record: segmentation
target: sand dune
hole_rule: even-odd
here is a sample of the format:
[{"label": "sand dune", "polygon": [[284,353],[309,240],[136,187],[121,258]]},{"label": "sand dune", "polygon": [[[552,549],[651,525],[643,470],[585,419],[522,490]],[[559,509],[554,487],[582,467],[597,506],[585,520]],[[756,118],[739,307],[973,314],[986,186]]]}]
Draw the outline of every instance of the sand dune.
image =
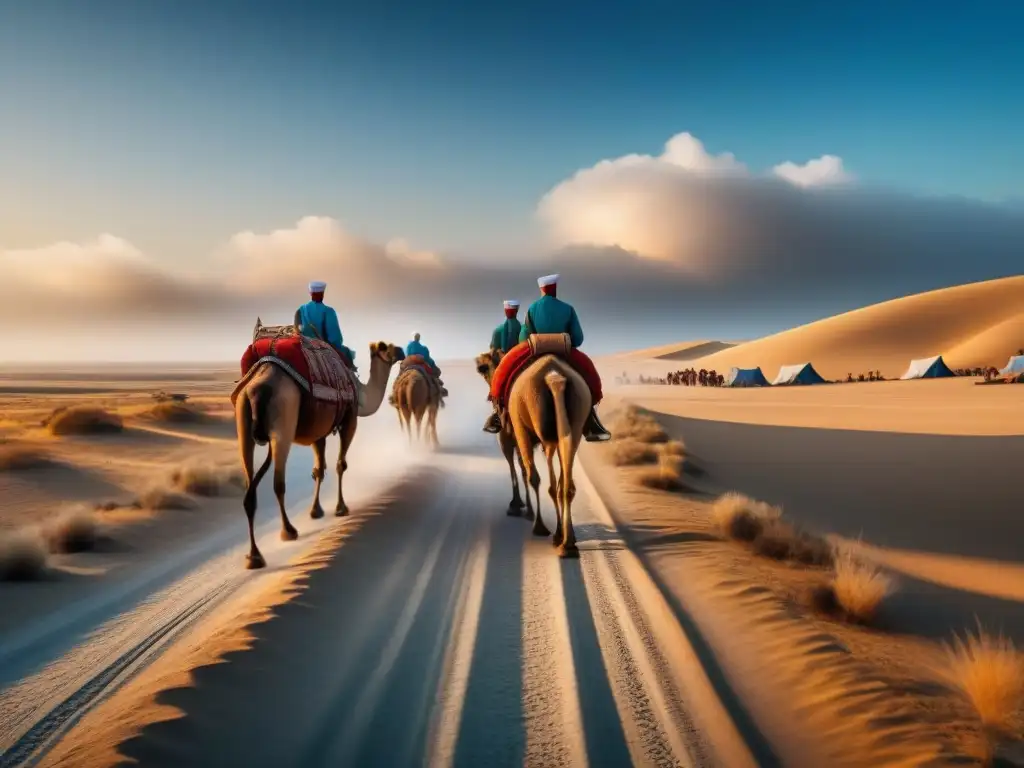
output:
[{"label": "sand dune", "polygon": [[736,342],[704,340],[696,341],[679,342],[630,352],[615,357],[626,360],[643,359],[673,360],[678,361],[698,359],[736,346]]},{"label": "sand dune", "polygon": [[825,319],[709,354],[698,359],[678,357],[662,359],[690,360],[693,365],[725,371],[732,367],[760,367],[771,381],[781,366],[810,361],[825,378],[839,379],[876,369],[889,379],[902,375],[910,359],[942,354],[950,367],[1003,366],[1011,355],[1024,346],[1024,275],[942,289],[892,300]]}]

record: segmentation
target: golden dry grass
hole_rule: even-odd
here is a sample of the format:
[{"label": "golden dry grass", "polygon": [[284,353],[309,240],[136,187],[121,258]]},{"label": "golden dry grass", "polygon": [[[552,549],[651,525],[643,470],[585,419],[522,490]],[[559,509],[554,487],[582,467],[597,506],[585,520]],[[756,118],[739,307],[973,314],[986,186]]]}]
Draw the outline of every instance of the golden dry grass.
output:
[{"label": "golden dry grass", "polygon": [[635,406],[629,405],[620,412],[613,423],[611,431],[614,440],[631,440],[642,443],[654,444],[668,442],[670,438],[654,418],[642,412]]},{"label": "golden dry grass", "polygon": [[9,531],[0,533],[0,581],[32,581],[42,579],[47,574],[47,553],[45,543],[37,533],[32,531]]},{"label": "golden dry grass", "polygon": [[833,579],[829,584],[818,589],[813,597],[816,607],[823,612],[840,616],[851,623],[869,625],[874,621],[883,602],[895,590],[896,582],[876,565],[862,561],[849,552],[843,552],[835,558]]},{"label": "golden dry grass", "polygon": [[170,510],[188,510],[193,509],[197,506],[195,500],[186,493],[162,487],[152,487],[141,493],[137,501],[138,505],[143,509],[155,511]]},{"label": "golden dry grass", "polygon": [[686,486],[682,481],[684,462],[682,457],[668,453],[661,453],[658,458],[658,466],[647,468],[637,476],[637,481],[644,486],[653,489],[667,491],[677,491],[686,490]]},{"label": "golden dry grass", "polygon": [[207,497],[231,495],[245,490],[245,481],[242,472],[236,468],[224,466],[211,466],[200,464],[191,464],[175,469],[171,476],[172,485],[179,490],[184,492]]},{"label": "golden dry grass", "polygon": [[24,443],[13,442],[0,445],[0,471],[20,471],[45,468],[53,466],[55,462],[46,450],[40,447]]},{"label": "golden dry grass", "polygon": [[196,424],[208,422],[211,417],[206,413],[187,403],[167,400],[159,402],[143,413],[143,417],[154,421],[179,424]]},{"label": "golden dry grass", "polygon": [[992,736],[1004,736],[1011,732],[1024,706],[1024,659],[1007,636],[988,634],[979,626],[976,634],[966,634],[964,638],[956,637],[951,645],[946,646],[946,667],[941,676],[972,705],[986,732]]},{"label": "golden dry grass", "polygon": [[718,497],[712,508],[712,522],[719,531],[729,539],[747,542],[753,542],[761,533],[766,522],[777,519],[782,515],[781,508],[736,492],[730,492]]},{"label": "golden dry grass", "polygon": [[64,512],[45,524],[43,528],[43,536],[50,552],[68,554],[90,551],[95,549],[99,536],[99,528],[95,517],[91,511],[81,508],[74,508]]},{"label": "golden dry grass", "polygon": [[617,466],[633,466],[653,463],[658,460],[659,453],[655,446],[629,438],[612,441],[610,446],[612,462]]},{"label": "golden dry grass", "polygon": [[753,543],[753,548],[756,554],[777,560],[790,561],[813,566],[831,566],[834,561],[833,549],[827,541],[811,534],[788,522],[780,519],[774,519],[766,521]]},{"label": "golden dry grass", "polygon": [[53,411],[43,424],[51,434],[58,436],[107,434],[123,432],[123,421],[118,415],[94,406],[79,405],[59,408]]}]

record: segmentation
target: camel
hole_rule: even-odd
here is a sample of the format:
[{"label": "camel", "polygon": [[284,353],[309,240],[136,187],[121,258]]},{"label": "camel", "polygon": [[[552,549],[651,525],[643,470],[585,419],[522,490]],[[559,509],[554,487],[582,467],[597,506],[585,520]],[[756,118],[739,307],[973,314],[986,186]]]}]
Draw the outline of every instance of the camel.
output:
[{"label": "camel", "polygon": [[[551,534],[542,520],[540,498],[540,476],[534,460],[534,451],[538,445],[542,446],[548,466],[550,495],[556,510],[556,529],[551,541],[562,558],[575,558],[579,556],[572,519],[571,509],[576,490],[573,475],[575,457],[582,439],[583,431],[592,403],[590,391],[584,379],[565,359],[553,354],[541,354],[518,375],[508,396],[507,415],[522,463],[524,482],[533,489],[536,506],[535,511],[527,492],[527,516],[534,516],[533,535],[546,536]],[[557,455],[561,474],[555,482],[554,460]]]},{"label": "camel", "polygon": [[[279,506],[282,524],[281,539],[287,541],[295,540],[298,534],[288,517],[285,504],[285,472],[288,455],[293,443],[312,445],[314,453],[313,478],[316,484],[309,517],[316,519],[325,516],[320,501],[320,488],[326,473],[326,444],[334,423],[333,407],[315,411],[310,435],[298,435],[303,398],[310,398],[289,374],[276,365],[264,363],[252,376],[239,392],[234,406],[240,453],[247,484],[243,505],[248,519],[250,551],[246,559],[248,569],[265,567],[265,561],[255,542],[253,526],[257,503],[256,490],[273,459],[274,465],[274,490]],[[365,386],[356,379],[359,403],[343,416],[338,432],[341,443],[336,469],[338,474],[338,493],[335,515],[340,517],[349,514],[343,491],[343,476],[348,466],[346,457],[357,430],[358,418],[376,414],[384,398],[391,368],[405,356],[400,348],[382,341],[370,345],[370,376]],[[254,449],[256,444],[269,446],[266,458],[254,475]]]},{"label": "camel", "polygon": [[423,417],[427,415],[427,436],[433,447],[437,448],[439,444],[437,433],[437,417],[441,402],[440,388],[431,386],[423,372],[415,367],[401,372],[394,382],[391,401],[397,411],[400,425],[408,434],[411,443],[413,438],[412,423],[414,416],[416,421],[416,437],[422,439]]},{"label": "camel", "polygon": [[[515,436],[510,422],[506,421],[501,432],[496,437],[501,451],[508,464],[511,479],[513,495],[506,512],[507,516],[523,516],[532,519],[532,510],[527,515],[520,491],[519,479],[516,473],[514,462],[514,457],[518,458],[519,467],[525,479],[525,471],[522,459],[517,450]],[[489,386],[494,371],[503,354],[497,349],[477,356],[476,361],[477,370]]]}]

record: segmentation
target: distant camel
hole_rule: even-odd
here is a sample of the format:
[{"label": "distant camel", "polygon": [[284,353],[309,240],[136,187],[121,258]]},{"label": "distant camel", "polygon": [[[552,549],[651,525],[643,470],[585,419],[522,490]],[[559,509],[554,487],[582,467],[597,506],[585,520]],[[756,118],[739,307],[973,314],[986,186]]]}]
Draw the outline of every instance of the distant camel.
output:
[{"label": "distant camel", "polygon": [[[526,473],[522,458],[518,453],[515,436],[510,422],[506,420],[501,431],[496,436],[500,449],[508,464],[511,479],[513,496],[507,508],[507,515],[512,516],[523,516],[532,520],[534,516],[532,510],[524,510],[525,506],[520,491],[519,481],[514,464],[514,457],[518,458],[519,467],[525,479]],[[489,386],[494,372],[503,355],[498,349],[477,356],[476,361],[477,370]]]},{"label": "distant camel", "polygon": [[400,372],[393,385],[391,402],[397,411],[400,425],[412,442],[412,420],[416,419],[416,437],[422,439],[423,417],[427,416],[427,437],[434,448],[440,447],[437,432],[437,417],[441,402],[440,385],[432,386],[424,372],[414,366]]},{"label": "distant camel", "polygon": [[[547,461],[549,474],[549,492],[556,509],[557,522],[553,540],[562,558],[579,557],[572,520],[571,507],[576,491],[573,475],[575,457],[581,441],[585,423],[592,406],[592,397],[586,381],[564,358],[556,354],[544,354],[543,349],[569,347],[563,334],[532,336],[541,354],[518,375],[509,392],[507,417],[511,424],[523,466],[524,481],[533,489],[536,502],[533,533],[538,536],[551,535],[542,520],[539,490],[541,480],[534,461],[534,449],[541,444]],[[559,457],[560,473],[556,483],[554,468],[555,455]],[[534,512],[528,493],[527,508],[529,514]]]},{"label": "distant camel", "polygon": [[[248,520],[250,552],[247,556],[247,569],[264,568],[265,561],[256,544],[253,527],[257,504],[256,489],[274,460],[274,491],[279,505],[282,524],[281,536],[283,540],[294,540],[299,535],[288,519],[285,503],[285,470],[291,444],[312,445],[315,459],[312,475],[316,485],[309,517],[316,519],[324,516],[319,496],[326,469],[326,442],[333,430],[336,418],[335,405],[314,399],[302,389],[292,376],[276,364],[262,364],[233,395],[239,448],[247,485],[243,504]],[[341,443],[337,464],[338,480],[338,496],[335,511],[336,517],[348,514],[343,492],[343,475],[348,466],[346,458],[357,430],[358,418],[375,414],[383,401],[391,368],[404,357],[403,350],[382,341],[370,346],[370,375],[366,386],[359,382],[354,373],[350,374],[357,390],[359,400],[341,416],[338,429]],[[254,447],[270,443],[265,461],[254,474]]]}]

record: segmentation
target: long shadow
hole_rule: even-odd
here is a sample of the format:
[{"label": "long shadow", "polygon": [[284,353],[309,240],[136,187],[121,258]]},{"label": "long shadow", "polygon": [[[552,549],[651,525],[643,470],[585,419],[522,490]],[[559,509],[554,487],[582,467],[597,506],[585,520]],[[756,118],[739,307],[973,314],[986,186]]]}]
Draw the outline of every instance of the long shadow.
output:
[{"label": "long shadow", "polygon": [[[326,567],[307,574],[303,593],[274,609],[270,619],[249,628],[254,638],[249,649],[226,653],[220,663],[195,669],[191,685],[162,692],[157,701],[184,711],[182,719],[152,724],[119,747],[122,755],[146,766],[251,765],[405,765],[416,750],[436,687],[450,623],[450,602],[464,561],[467,533],[458,524],[446,535],[421,603],[391,668],[379,671],[383,653],[400,622],[414,580],[429,556],[428,547],[416,543],[429,541],[437,525],[436,515],[418,513],[423,500],[408,492],[386,509],[367,514],[359,533],[337,550]],[[395,582],[386,581],[392,569],[398,569]],[[359,759],[349,763],[346,758],[358,754]]]},{"label": "long shadow", "polygon": [[563,589],[584,729],[584,736],[589,766],[596,768],[631,765],[631,758],[609,680],[609,673],[604,663],[579,561],[563,561],[561,565]]},{"label": "long shadow", "polygon": [[[781,767],[783,763],[728,680],[716,654],[694,619],[653,567],[642,547],[642,543],[628,525],[620,524],[623,538],[641,561],[652,581],[665,599],[688,639],[713,689],[741,735],[755,760],[763,768]],[[582,451],[580,456],[588,477],[616,521],[625,521],[624,517],[617,509],[609,484],[615,478],[607,479],[598,472],[592,458]]]},{"label": "long shadow", "polygon": [[757,425],[678,417],[657,412],[656,417],[673,437],[683,436],[688,447],[699,453],[719,484],[782,504],[788,515],[809,526],[850,537],[859,537],[884,546],[1023,562],[1024,515],[1015,514],[1006,503],[1016,495],[1015,479],[1024,460],[1024,436],[957,436]]},{"label": "long shadow", "polygon": [[465,696],[454,760],[456,768],[523,765],[526,741],[522,680],[523,653],[522,642],[522,600],[523,554],[526,534],[520,520],[504,518],[496,521],[493,527],[478,631],[472,659],[470,677]]}]

